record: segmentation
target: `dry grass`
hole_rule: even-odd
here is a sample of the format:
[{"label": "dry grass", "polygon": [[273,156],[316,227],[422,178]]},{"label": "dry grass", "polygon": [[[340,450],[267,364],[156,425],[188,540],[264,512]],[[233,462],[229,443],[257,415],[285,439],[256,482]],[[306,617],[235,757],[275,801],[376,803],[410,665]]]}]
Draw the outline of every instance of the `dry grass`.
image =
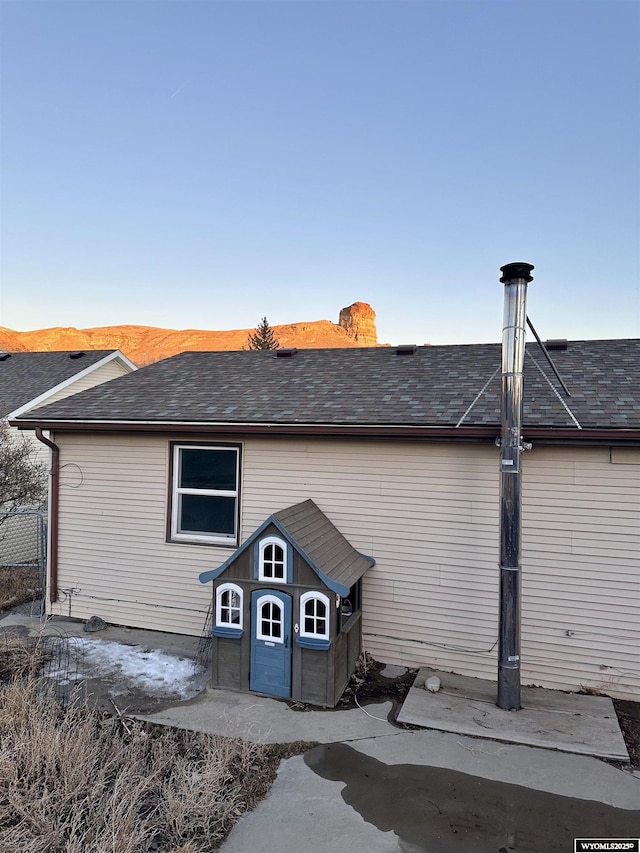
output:
[{"label": "dry grass", "polygon": [[0,570],[0,611],[28,601],[32,601],[41,594],[39,573],[37,568],[19,567],[10,567],[2,566]]},{"label": "dry grass", "polygon": [[278,759],[266,748],[236,740],[146,725],[136,721],[104,717],[83,704],[61,709],[52,697],[39,692],[35,678],[14,679],[0,690],[0,835],[3,853],[157,853],[210,853],[218,847],[234,822],[266,792],[275,774]]},{"label": "dry grass", "polygon": [[38,638],[34,639],[22,633],[17,628],[0,632],[0,684],[14,678],[35,677],[42,667],[45,661],[45,648]]}]

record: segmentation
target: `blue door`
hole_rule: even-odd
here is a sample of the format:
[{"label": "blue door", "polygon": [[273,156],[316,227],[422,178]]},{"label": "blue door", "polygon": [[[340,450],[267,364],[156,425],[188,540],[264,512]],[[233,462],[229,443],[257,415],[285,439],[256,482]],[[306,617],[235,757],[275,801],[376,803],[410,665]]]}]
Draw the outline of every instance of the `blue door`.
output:
[{"label": "blue door", "polygon": [[292,601],[290,596],[277,590],[256,590],[252,593],[251,656],[250,688],[255,691],[282,697],[289,697],[291,693],[291,642]]}]

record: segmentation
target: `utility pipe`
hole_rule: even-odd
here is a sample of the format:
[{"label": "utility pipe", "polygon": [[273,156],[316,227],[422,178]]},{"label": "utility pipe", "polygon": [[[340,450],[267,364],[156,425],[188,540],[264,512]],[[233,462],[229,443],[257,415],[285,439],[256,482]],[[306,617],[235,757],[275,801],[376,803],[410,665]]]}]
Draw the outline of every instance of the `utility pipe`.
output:
[{"label": "utility pipe", "polygon": [[49,447],[52,452],[50,473],[51,477],[51,486],[49,498],[49,546],[48,551],[49,573],[49,597],[52,604],[58,600],[58,523],[59,501],[59,462],[60,450],[58,445],[44,435],[41,427],[36,427],[35,431],[37,439]]},{"label": "utility pipe", "polygon": [[532,279],[530,272],[534,267],[527,263],[511,263],[500,268],[503,275],[499,280],[505,285],[504,316],[502,339],[501,447],[500,484],[500,603],[497,705],[506,710],[520,710],[520,617],[521,559],[521,476],[523,377],[526,331],[526,303],[527,285]]}]

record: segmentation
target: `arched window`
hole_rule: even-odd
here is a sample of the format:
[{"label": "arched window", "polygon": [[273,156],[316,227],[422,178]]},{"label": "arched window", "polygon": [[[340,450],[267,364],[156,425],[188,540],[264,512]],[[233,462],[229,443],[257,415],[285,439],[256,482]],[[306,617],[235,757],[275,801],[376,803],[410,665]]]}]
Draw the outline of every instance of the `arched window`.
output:
[{"label": "arched window", "polygon": [[258,601],[257,610],[256,639],[279,643],[284,643],[284,614],[282,602],[273,595],[264,595]]},{"label": "arched window", "polygon": [[318,592],[307,592],[300,597],[300,636],[320,640],[328,640],[330,623],[330,602],[327,596]]},{"label": "arched window", "polygon": [[262,581],[271,581],[287,583],[287,547],[284,541],[276,537],[271,536],[261,540],[259,544],[258,569],[258,579]]},{"label": "arched window", "polygon": [[220,628],[229,630],[242,631],[243,625],[243,593],[240,587],[231,583],[227,583],[220,586],[216,592],[216,611],[215,622],[216,628]]}]

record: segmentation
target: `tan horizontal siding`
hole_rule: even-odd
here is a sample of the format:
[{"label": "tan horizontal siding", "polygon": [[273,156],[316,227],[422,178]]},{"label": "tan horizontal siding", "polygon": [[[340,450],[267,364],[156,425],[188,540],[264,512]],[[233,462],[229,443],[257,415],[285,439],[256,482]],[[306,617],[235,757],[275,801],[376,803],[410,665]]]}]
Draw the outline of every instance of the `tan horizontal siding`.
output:
[{"label": "tan horizontal siding", "polygon": [[[131,370],[118,359],[113,359],[106,364],[99,367],[68,385],[56,393],[47,398],[41,405],[48,405],[123,375],[128,374]],[[79,371],[83,369],[82,360],[77,361]]]},{"label": "tan horizontal siding", "polygon": [[[411,666],[426,665],[495,680],[498,619],[498,453],[490,446],[318,439],[250,439],[243,441],[241,539],[248,537],[272,512],[311,497],[359,551],[374,557],[377,564],[365,575],[363,625],[365,647],[378,659]],[[640,490],[635,462],[612,464],[609,448],[534,448],[524,459],[522,667],[523,682],[567,689],[587,687],[639,699],[640,597]],[[114,622],[199,635],[211,590],[198,583],[198,573],[221,564],[232,552],[226,548],[166,543],[168,437],[59,436],[63,454],[60,545],[60,587],[81,589],[71,600],[72,615],[86,617],[95,612]],[[67,600],[60,603],[59,612],[67,612]]]},{"label": "tan horizontal siding", "polygon": [[632,464],[612,464],[610,448],[536,448],[525,457],[523,480],[523,563],[522,634],[523,678],[533,683],[564,689],[586,687],[629,698],[640,698],[640,476]]}]

